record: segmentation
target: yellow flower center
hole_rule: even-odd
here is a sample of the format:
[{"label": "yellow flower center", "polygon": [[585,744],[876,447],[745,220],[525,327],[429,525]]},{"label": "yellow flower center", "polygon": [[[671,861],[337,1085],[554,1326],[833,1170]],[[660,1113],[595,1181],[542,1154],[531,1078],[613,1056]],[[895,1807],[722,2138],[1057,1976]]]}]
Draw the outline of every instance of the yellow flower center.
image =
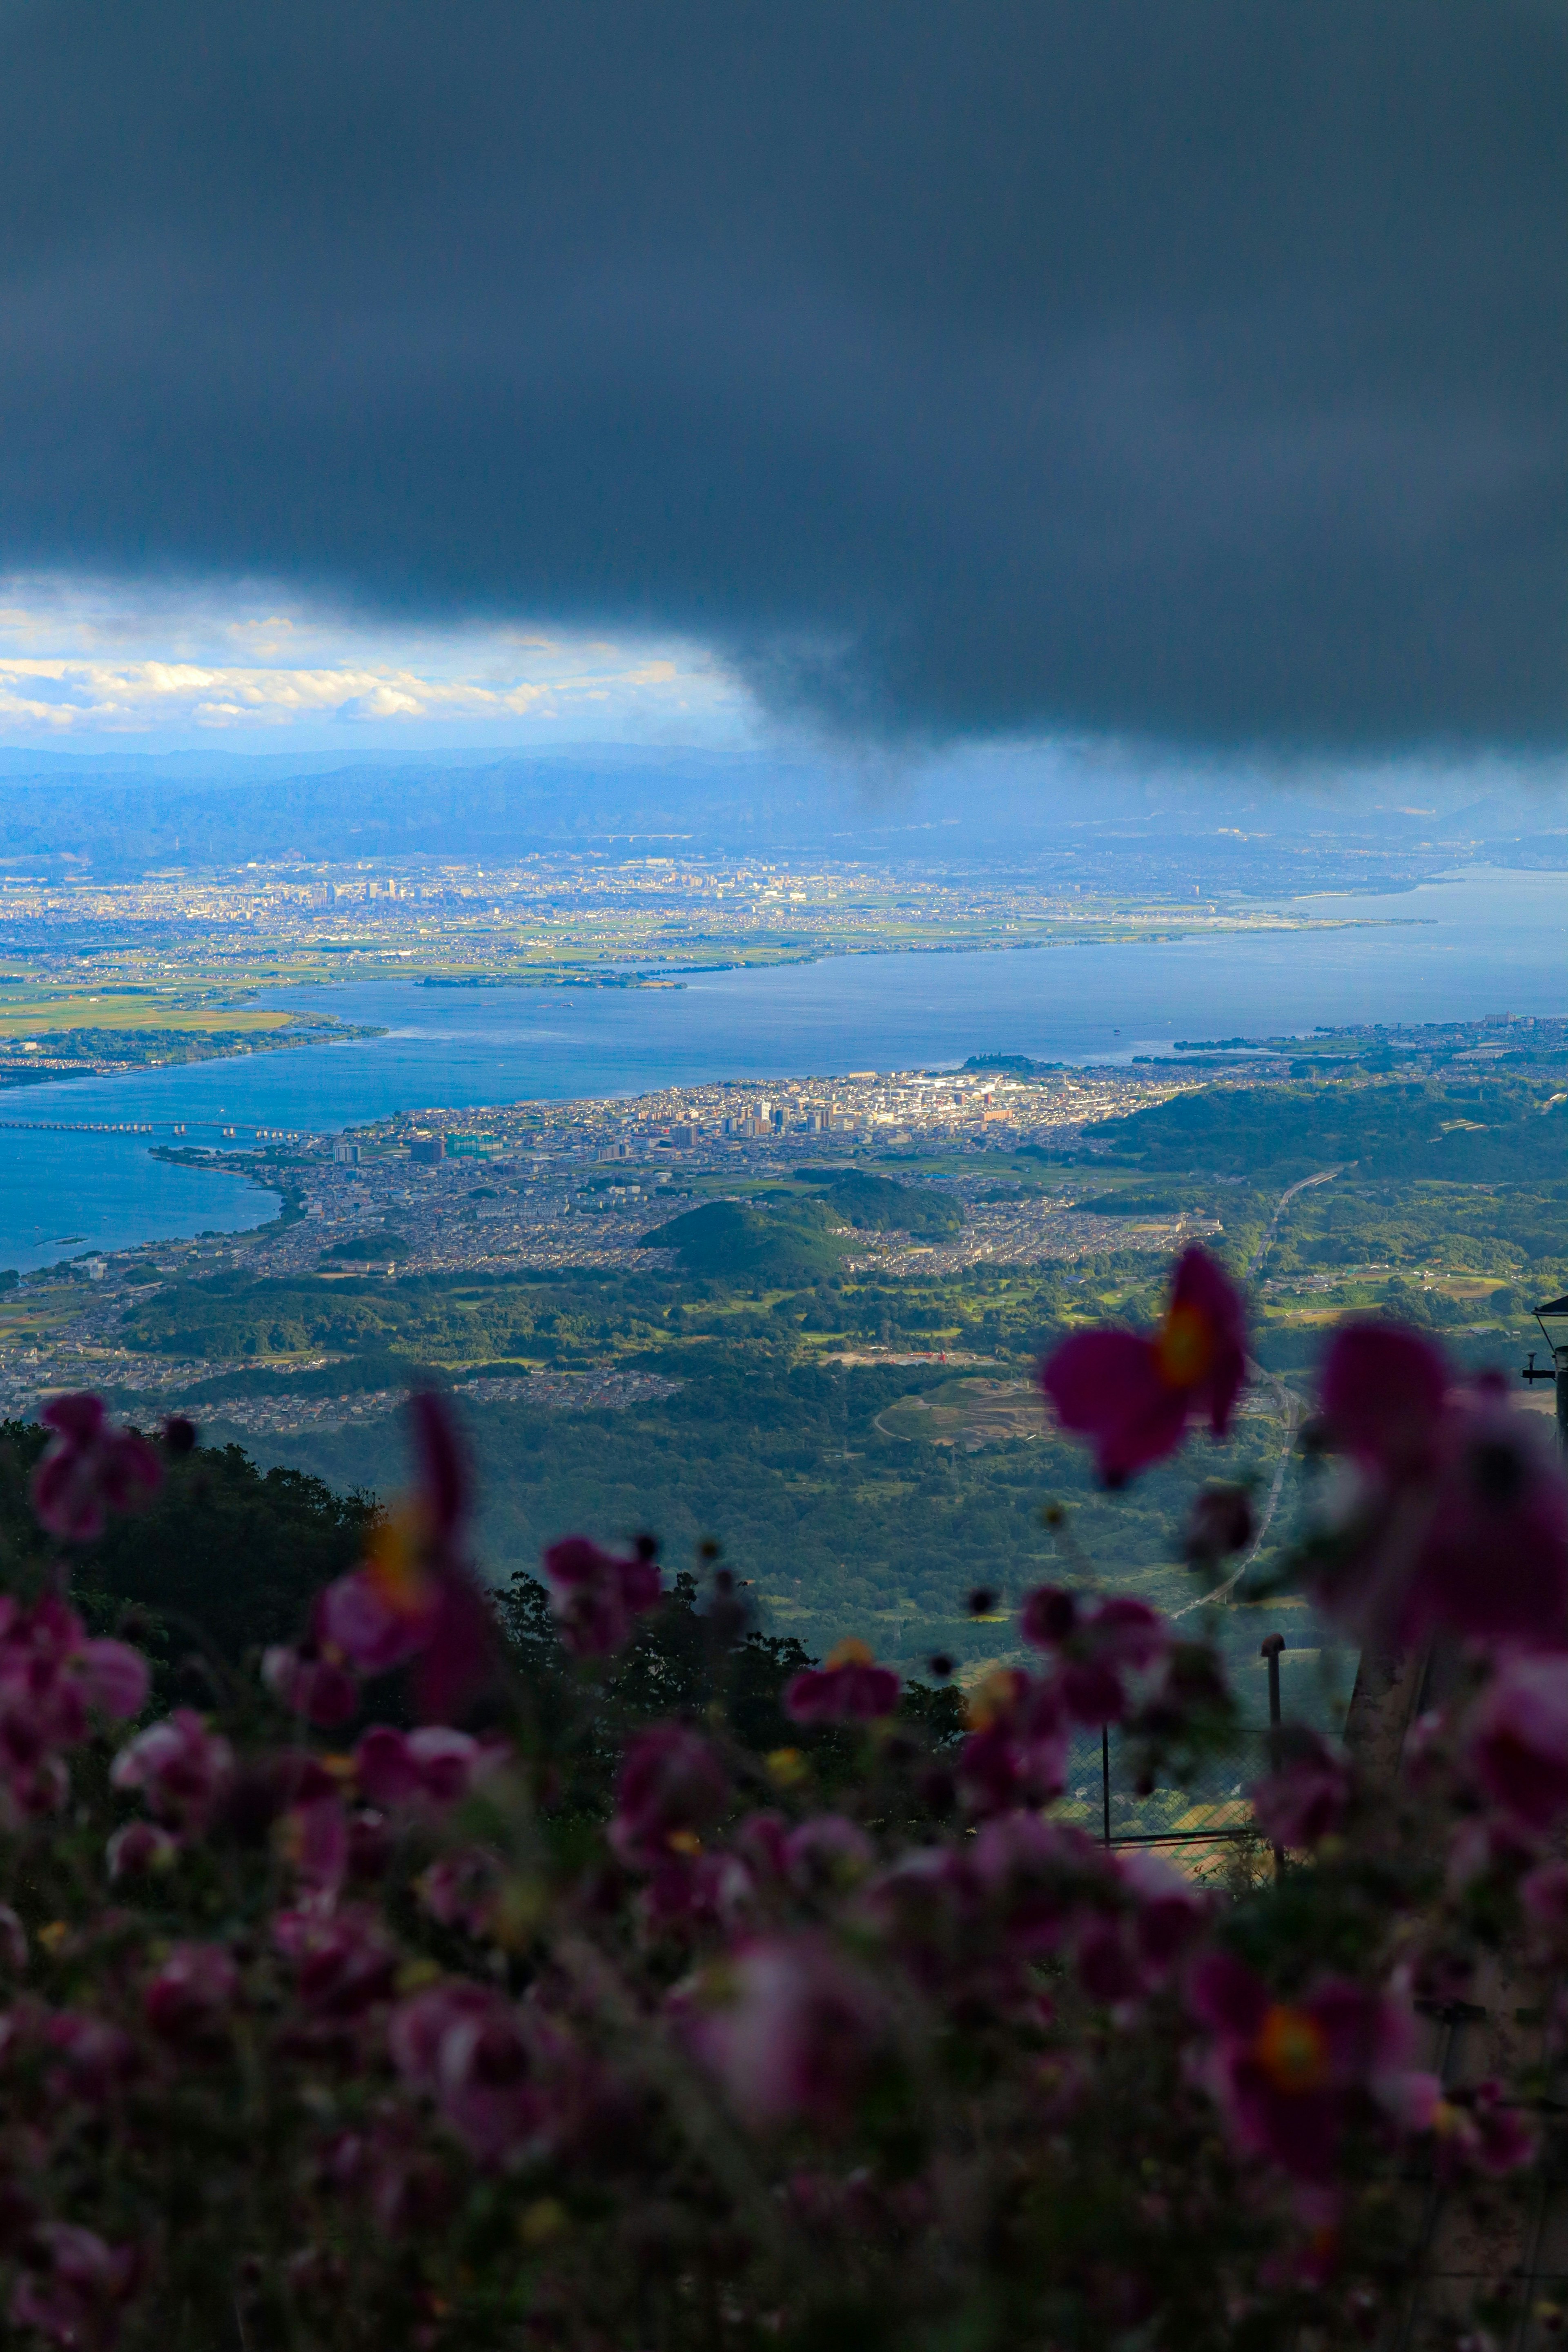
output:
[{"label": "yellow flower center", "polygon": [[971,1730],[983,1731],[997,1721],[1010,1716],[1016,1706],[1023,1686],[1023,1677],[1016,1669],[997,1668],[986,1676],[967,1694],[965,1707],[966,1724]]},{"label": "yellow flower center", "polygon": [[374,1529],[364,1566],[366,1576],[387,1608],[399,1616],[422,1616],[429,1602],[430,1584],[424,1564],[424,1532],[418,1517],[412,1510],[405,1509],[387,1518]]},{"label": "yellow flower center", "polygon": [[1320,2087],[1327,2076],[1328,2047],[1323,2031],[1304,2010],[1278,2003],[1267,2011],[1254,2047],[1254,2057],[1275,2088],[1286,2094],[1303,2094]]},{"label": "yellow flower center", "polygon": [[1173,1306],[1169,1312],[1155,1346],[1158,1367],[1163,1379],[1172,1387],[1187,1388],[1195,1385],[1208,1370],[1214,1356],[1214,1333],[1209,1320],[1199,1308],[1192,1306]]},{"label": "yellow flower center", "polygon": [[844,1639],[831,1650],[825,1663],[829,1670],[853,1664],[869,1666],[875,1663],[873,1652],[864,1641],[856,1637]]}]

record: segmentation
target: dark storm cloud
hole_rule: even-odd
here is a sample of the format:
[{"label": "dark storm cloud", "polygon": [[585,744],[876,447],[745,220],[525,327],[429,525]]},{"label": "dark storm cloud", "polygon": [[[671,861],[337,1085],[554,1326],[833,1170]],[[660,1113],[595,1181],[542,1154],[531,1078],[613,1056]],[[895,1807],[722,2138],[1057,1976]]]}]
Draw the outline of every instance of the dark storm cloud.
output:
[{"label": "dark storm cloud", "polygon": [[773,700],[870,733],[943,736],[1064,725],[1224,742],[1561,741],[1568,732],[1563,587],[1568,544],[1568,37],[1561,10],[1491,0],[266,0],[265,5],[16,0],[0,14],[0,562],[270,574],[385,611],[518,614],[692,632],[721,647]]}]

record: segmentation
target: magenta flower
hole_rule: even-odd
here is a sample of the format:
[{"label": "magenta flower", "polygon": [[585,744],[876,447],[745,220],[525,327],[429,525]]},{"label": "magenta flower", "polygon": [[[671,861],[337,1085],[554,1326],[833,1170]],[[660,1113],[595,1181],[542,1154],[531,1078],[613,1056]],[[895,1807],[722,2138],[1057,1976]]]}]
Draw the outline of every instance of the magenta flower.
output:
[{"label": "magenta flower", "polygon": [[1554,1861],[1540,1864],[1519,1883],[1518,1895],[1526,1917],[1549,1949],[1557,1950],[1568,1943],[1568,1863]]},{"label": "magenta flower", "polygon": [[135,1877],[170,1866],[179,1853],[178,1842],[165,1830],[145,1820],[130,1822],[110,1835],[106,1846],[106,1863],[110,1884],[128,1877]]},{"label": "magenta flower", "polygon": [[960,1752],[957,1769],[960,1789],[969,1811],[983,1817],[1021,1805],[1044,1805],[1060,1795],[1065,1780],[1072,1729],[1054,1679],[1038,1682],[1018,1669],[998,1669],[969,1695],[967,1714],[971,1729]]},{"label": "magenta flower", "polygon": [[60,2011],[49,2017],[45,2027],[45,2043],[58,2063],[51,2071],[51,2088],[57,2096],[71,2096],[93,2106],[104,2106],[139,2071],[138,2051],[127,2033],[106,2019],[89,2012]]},{"label": "magenta flower", "polygon": [[8,2307],[8,2317],[15,2327],[34,2329],[64,2352],[106,2352],[117,2335],[123,2308],[140,2279],[141,2259],[132,2245],[111,2247],[89,2230],[72,2224],[53,2222],[38,2225],[27,2247],[29,2260],[18,2268]]},{"label": "magenta flower", "polygon": [[493,1852],[484,1847],[467,1847],[440,1855],[422,1874],[416,1886],[424,1908],[444,1927],[460,1927],[475,1937],[486,1933],[494,1919],[501,1876],[501,1859]]},{"label": "magenta flower", "polygon": [[837,1644],[821,1669],[809,1669],[793,1676],[784,1694],[785,1711],[801,1723],[872,1721],[893,1714],[898,1706],[900,1684],[896,1673],[877,1665],[868,1645],[851,1638]]},{"label": "magenta flower", "polygon": [[1208,1918],[1211,1905],[1170,1863],[1150,1852],[1119,1855],[1110,1885],[1090,1891],[1090,1899],[1073,1917],[1069,1939],[1079,1981],[1089,1999],[1108,2008],[1118,2023],[1130,2023],[1143,2002],[1164,1986]]},{"label": "magenta flower", "polygon": [[1435,2118],[1440,2170],[1448,2178],[1469,2170],[1500,2179],[1532,2165],[1538,2153],[1537,2137],[1519,2110],[1507,2101],[1500,2084],[1488,2079],[1461,2095],[1451,2093],[1445,2097]]},{"label": "magenta flower", "polygon": [[1321,1382],[1321,1407],[1329,1435],[1338,1447],[1394,1479],[1425,1474],[1436,1467],[1437,1423],[1450,1382],[1442,1352],[1418,1334],[1393,1324],[1361,1320],[1347,1323],[1336,1332],[1324,1360]]},{"label": "magenta flower", "polygon": [[377,1916],[363,1906],[344,1906],[327,1915],[308,1909],[279,1914],[273,1923],[273,1940],[279,1949],[296,1963],[298,1987],[302,2005],[321,2017],[342,2021],[353,2020],[392,1992],[399,1962],[398,1952],[386,1937]]},{"label": "magenta flower", "polygon": [[108,1423],[101,1399],[86,1392],[56,1397],[43,1411],[40,1420],[56,1433],[34,1472],[31,1491],[34,1511],[41,1525],[60,1541],[89,1543],[102,1535],[110,1512],[128,1510],[152,1497],[162,1482],[162,1465],[153,1448],[135,1431],[115,1429]]},{"label": "magenta flower", "polygon": [[468,1796],[478,1783],[503,1763],[511,1751],[503,1740],[481,1741],[443,1725],[426,1725],[408,1734],[380,1724],[367,1729],[354,1750],[355,1773],[361,1792],[374,1806],[394,1808],[415,1804],[443,1810]]},{"label": "magenta flower", "polygon": [[1466,1745],[1469,1764],[1482,1788],[1514,1821],[1537,1832],[1549,1829],[1568,1807],[1568,1654],[1515,1658],[1503,1662],[1479,1700],[1467,1727]]},{"label": "magenta flower", "polygon": [[984,1823],[974,1839],[972,1865],[974,1883],[985,1901],[1005,1952],[1012,1958],[1032,1959],[1056,1952],[1067,1940],[1073,1919],[1086,1898],[1100,1899],[1109,1882],[1109,1864],[1103,1852],[1073,1825],[1044,1820],[1032,1810],[1005,1811]]},{"label": "magenta flower", "polygon": [[406,2084],[433,2097],[442,2116],[476,2159],[484,2165],[538,2158],[556,2145],[572,2116],[575,2088],[566,2046],[538,2017],[517,2008],[494,1989],[459,1979],[434,1986],[401,2004],[388,2022],[388,2045],[395,2063]]},{"label": "magenta flower", "polygon": [[871,1982],[847,1963],[826,1937],[810,1932],[744,1941],[679,1991],[673,2001],[678,2018],[694,2053],[720,2082],[736,2112],[754,2129],[766,2129],[805,2116],[828,2128],[846,2119],[887,2032],[882,2009]]},{"label": "magenta flower", "polygon": [[1339,1748],[1316,1733],[1296,1731],[1291,1734],[1291,1751],[1278,1769],[1257,1783],[1250,1793],[1255,1817],[1264,1835],[1279,1847],[1296,1850],[1311,1849],[1342,1828],[1349,1810],[1352,1788],[1349,1761]]},{"label": "magenta flower", "polygon": [[1171,1639],[1163,1618],[1148,1604],[1132,1598],[1112,1597],[1084,1612],[1072,1593],[1058,1588],[1041,1587],[1025,1600],[1020,1629],[1026,1641],[1053,1652],[1058,1659],[1054,1685],[1067,1716],[1073,1721],[1091,1728],[1121,1720],[1128,1709],[1125,1674],[1146,1672],[1164,1656]]},{"label": "magenta flower", "polygon": [[1113,1487],[1177,1449],[1194,1415],[1206,1415],[1215,1436],[1225,1436],[1247,1372],[1244,1311],[1241,1295],[1215,1260],[1194,1244],[1177,1262],[1166,1319],[1152,1339],[1110,1329],[1075,1334],[1059,1346],[1040,1370],[1040,1383],[1064,1427],[1091,1440],[1103,1482]]},{"label": "magenta flower", "polygon": [[466,1482],[458,1436],[447,1405],[434,1394],[410,1400],[420,1470],[415,1494],[405,1507],[377,1523],[364,1564],[325,1589],[315,1612],[314,1639],[364,1675],[374,1676],[416,1660],[416,1692],[425,1720],[445,1720],[471,1695],[491,1668],[496,1637],[493,1612],[460,1552],[467,1506]]},{"label": "magenta flower", "polygon": [[562,1642],[574,1655],[584,1658],[611,1656],[631,1640],[634,1619],[658,1605],[662,1590],[657,1560],[641,1551],[629,1559],[607,1553],[584,1537],[568,1537],[549,1547],[542,1555],[542,1565]]},{"label": "magenta flower", "polygon": [[360,1707],[359,1683],[342,1660],[308,1646],[273,1645],[264,1651],[261,1664],[262,1681],[282,1706],[320,1729],[334,1729],[351,1721]]},{"label": "magenta flower", "polygon": [[802,1896],[824,1898],[839,1895],[852,1889],[868,1875],[876,1861],[875,1848],[863,1829],[843,1815],[827,1814],[812,1817],[790,1832],[782,1849],[784,1872],[790,1885]]},{"label": "magenta flower", "polygon": [[616,1810],[606,1834],[616,1856],[632,1867],[651,1868],[675,1853],[695,1853],[702,1832],[720,1818],[730,1801],[729,1781],[718,1754],[710,1742],[677,1723],[661,1723],[637,1736],[627,1748],[616,1788]]},{"label": "magenta flower", "polygon": [[146,1728],[119,1751],[110,1773],[115,1788],[142,1790],[151,1811],[161,1820],[198,1832],[205,1826],[229,1786],[234,1773],[234,1752],[226,1738],[209,1731],[202,1717],[192,1708],[179,1708],[171,1717]]},{"label": "magenta flower", "polygon": [[1568,1483],[1550,1442],[1510,1408],[1495,1377],[1468,1391],[1449,1391],[1441,1357],[1415,1335],[1375,1324],[1351,1324],[1335,1336],[1325,1362],[1322,1387],[1323,1421],[1330,1440],[1348,1459],[1349,1473],[1321,1532],[1317,1592],[1321,1604],[1370,1637],[1410,1642],[1439,1627],[1473,1639],[1559,1648],[1568,1642]]},{"label": "magenta flower", "polygon": [[87,1736],[90,1709],[119,1718],[139,1712],[146,1697],[149,1670],[142,1654],[115,1641],[87,1640],[80,1621],[63,1601],[49,1595],[27,1610],[7,1596],[0,1599],[0,1768],[12,1804],[25,1814],[55,1811],[63,1801],[69,1784],[58,1751],[79,1745]]},{"label": "magenta flower", "polygon": [[1332,2180],[1346,2133],[1360,2117],[1379,2114],[1405,2130],[1428,2129],[1436,2116],[1441,2094],[1437,2078],[1409,2067],[1415,2022],[1405,2004],[1342,1979],[1324,1979],[1299,2002],[1279,2001],[1246,1964],[1218,1948],[1199,1958],[1187,1981],[1192,2011],[1214,2037],[1201,2076],[1222,2110],[1241,2153],[1269,2158],[1300,2180],[1323,2184]]},{"label": "magenta flower", "polygon": [[174,1947],[147,1984],[142,2000],[149,2027],[161,2040],[189,2049],[210,2042],[226,2024],[238,1988],[238,1973],[232,1956],[223,1945],[185,1942]]}]

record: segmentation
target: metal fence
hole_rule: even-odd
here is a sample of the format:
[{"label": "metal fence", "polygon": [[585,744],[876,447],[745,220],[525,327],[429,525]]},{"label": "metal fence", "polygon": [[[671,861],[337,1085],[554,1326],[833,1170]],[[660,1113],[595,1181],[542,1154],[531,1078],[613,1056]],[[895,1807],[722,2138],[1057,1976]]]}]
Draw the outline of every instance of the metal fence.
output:
[{"label": "metal fence", "polygon": [[1183,1856],[1187,1867],[1200,1865],[1210,1849],[1217,1864],[1239,1848],[1257,1847],[1260,1861],[1272,1854],[1277,1867],[1280,1860],[1258,1831],[1246,1790],[1269,1768],[1273,1728],[1281,1719],[1279,1662],[1282,1638],[1271,1634],[1261,1648],[1268,1664],[1269,1724],[1243,1729],[1237,1746],[1222,1758],[1179,1782],[1147,1788],[1139,1786],[1137,1767],[1118,1730],[1110,1727],[1076,1741],[1070,1758],[1067,1789],[1058,1816],[1079,1823],[1109,1847],[1137,1846],[1191,1850]]}]

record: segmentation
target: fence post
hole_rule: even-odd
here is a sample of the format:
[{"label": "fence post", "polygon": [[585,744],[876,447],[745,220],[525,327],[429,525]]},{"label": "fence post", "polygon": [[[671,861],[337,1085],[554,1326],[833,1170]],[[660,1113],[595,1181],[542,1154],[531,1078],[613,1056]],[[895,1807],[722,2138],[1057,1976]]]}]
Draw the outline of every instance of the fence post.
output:
[{"label": "fence post", "polygon": [[[1281,1720],[1281,1703],[1279,1657],[1286,1644],[1282,1633],[1273,1633],[1264,1638],[1259,1654],[1267,1662],[1268,1668],[1270,1733],[1269,1747],[1271,1769],[1278,1773],[1281,1760],[1281,1744],[1279,1735]],[[1272,1847],[1277,1880],[1283,1874],[1285,1867],[1284,1851],[1276,1842]]]}]

